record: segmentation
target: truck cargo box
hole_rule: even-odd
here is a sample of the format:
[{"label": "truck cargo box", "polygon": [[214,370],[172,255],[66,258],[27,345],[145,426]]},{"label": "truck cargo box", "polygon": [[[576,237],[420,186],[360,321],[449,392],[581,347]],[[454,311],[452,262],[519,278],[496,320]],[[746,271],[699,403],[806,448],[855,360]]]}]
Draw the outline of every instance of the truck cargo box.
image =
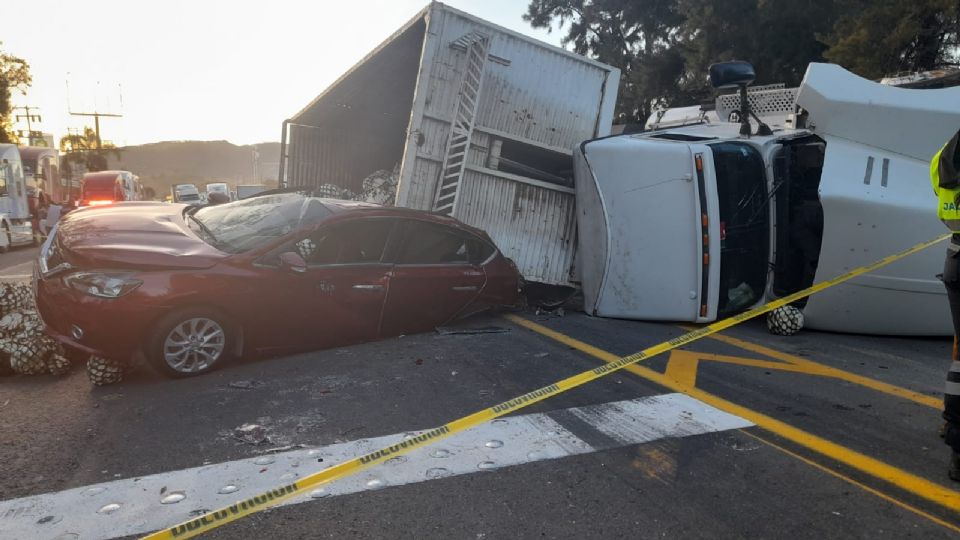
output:
[{"label": "truck cargo box", "polygon": [[495,25],[439,3],[431,4],[284,124],[280,177],[283,186],[338,186],[356,194],[389,188],[389,199],[399,206],[441,212],[487,231],[528,280],[569,286],[576,242],[572,150],[581,141],[609,134],[620,75],[619,70]]}]

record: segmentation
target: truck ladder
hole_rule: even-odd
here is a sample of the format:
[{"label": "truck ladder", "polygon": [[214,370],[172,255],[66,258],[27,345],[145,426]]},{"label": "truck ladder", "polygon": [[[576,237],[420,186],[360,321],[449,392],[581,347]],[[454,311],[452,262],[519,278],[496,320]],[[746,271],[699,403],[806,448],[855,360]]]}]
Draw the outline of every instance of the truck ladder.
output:
[{"label": "truck ladder", "polygon": [[451,126],[442,165],[440,179],[435,198],[434,211],[447,215],[454,215],[458,199],[459,189],[463,176],[476,116],[482,84],[483,74],[488,54],[490,38],[482,34],[473,32],[453,42],[450,47],[466,50],[466,63],[463,74],[454,119]]}]

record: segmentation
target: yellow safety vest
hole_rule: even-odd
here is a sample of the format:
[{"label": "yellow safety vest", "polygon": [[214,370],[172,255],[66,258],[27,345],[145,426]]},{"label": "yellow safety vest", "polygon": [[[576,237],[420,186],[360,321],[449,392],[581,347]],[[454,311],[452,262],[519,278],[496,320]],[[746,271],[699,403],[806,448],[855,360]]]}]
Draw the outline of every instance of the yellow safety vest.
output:
[{"label": "yellow safety vest", "polygon": [[[957,150],[958,140],[960,136],[960,130],[956,135],[941,148],[932,159],[930,165],[930,173],[933,189],[938,198],[938,205],[937,216],[950,230],[956,233],[960,233],[960,176],[953,165],[953,155],[942,156],[944,152],[949,146],[952,154]],[[951,182],[955,186],[951,188],[941,187],[941,177],[950,177],[943,179]]]}]

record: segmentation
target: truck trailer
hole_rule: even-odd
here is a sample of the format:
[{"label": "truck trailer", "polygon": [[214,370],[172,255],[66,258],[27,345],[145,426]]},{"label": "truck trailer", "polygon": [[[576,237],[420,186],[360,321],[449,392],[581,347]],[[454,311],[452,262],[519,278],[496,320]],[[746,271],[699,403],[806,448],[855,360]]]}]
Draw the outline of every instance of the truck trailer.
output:
[{"label": "truck trailer", "polygon": [[435,1],[359,62],[299,112],[283,123],[280,171],[282,187],[335,185],[363,196],[365,191],[391,189],[389,200],[398,206],[438,212],[485,230],[528,280],[554,285],[574,285],[575,279],[571,272],[576,246],[572,149],[583,140],[606,136],[610,131],[620,76],[618,69],[516,33]]}]

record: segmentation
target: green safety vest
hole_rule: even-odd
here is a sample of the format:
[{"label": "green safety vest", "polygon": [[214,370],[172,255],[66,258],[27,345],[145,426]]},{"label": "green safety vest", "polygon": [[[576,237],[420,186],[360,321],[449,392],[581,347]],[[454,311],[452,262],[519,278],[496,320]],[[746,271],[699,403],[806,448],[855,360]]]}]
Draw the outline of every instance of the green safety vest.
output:
[{"label": "green safety vest", "polygon": [[960,233],[960,168],[958,164],[960,156],[960,131],[940,149],[932,159],[930,165],[930,173],[933,189],[938,198],[937,216],[953,232]]}]

